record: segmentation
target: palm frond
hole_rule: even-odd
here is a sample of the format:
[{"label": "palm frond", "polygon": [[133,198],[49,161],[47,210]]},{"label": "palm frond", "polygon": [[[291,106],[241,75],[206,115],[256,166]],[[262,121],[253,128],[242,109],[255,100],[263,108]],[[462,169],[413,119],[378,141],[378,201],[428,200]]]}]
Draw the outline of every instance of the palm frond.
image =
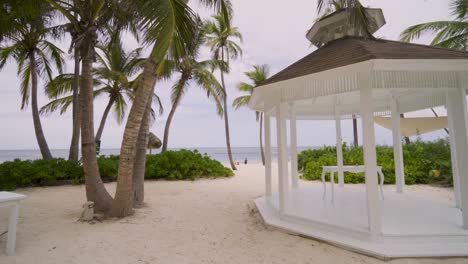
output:
[{"label": "palm frond", "polygon": [[165,59],[158,64],[158,68],[156,70],[156,74],[158,77],[158,79],[167,79],[171,78],[173,72],[176,70],[177,64],[175,60],[167,59]]},{"label": "palm frond", "polygon": [[72,95],[64,97],[55,99],[48,103],[39,110],[40,114],[43,115],[49,114],[56,111],[56,110],[60,109],[60,115],[61,115],[67,111],[69,106],[72,104],[73,100],[73,96],[70,96]]},{"label": "palm frond", "polygon": [[212,98],[214,100],[218,115],[221,116],[223,115],[223,102],[225,95],[225,91],[210,71],[206,69],[200,69],[194,73],[194,79],[199,87],[203,89],[206,93],[208,98]]},{"label": "palm frond", "polygon": [[67,94],[72,93],[73,89],[74,77],[75,79],[74,74],[62,74],[57,76],[46,84],[45,89],[46,95],[50,98],[56,98],[65,94]]},{"label": "palm frond", "polygon": [[155,103],[158,109],[159,115],[162,115],[164,112],[164,108],[162,102],[160,98],[157,94],[154,93],[153,96],[153,101],[151,102]]},{"label": "palm frond", "polygon": [[218,14],[223,17],[225,21],[228,21],[228,26],[230,26],[230,22],[232,14],[233,9],[232,4],[230,0],[199,0],[201,3],[207,6],[213,6]]},{"label": "palm frond", "polygon": [[46,41],[42,41],[43,48],[48,51],[49,55],[49,57],[54,63],[56,68],[61,75],[63,72],[64,59],[62,55],[63,55],[64,52],[54,44],[50,42],[45,40]]},{"label": "palm frond", "polygon": [[169,50],[171,51],[169,55],[172,57],[179,58],[186,54],[188,49],[187,45],[192,38],[196,30],[195,15],[191,8],[189,8],[184,0],[156,0],[152,1],[140,0],[134,0],[138,5],[140,13],[144,17],[139,26],[144,30],[144,42],[146,45],[157,43],[157,47],[153,48],[151,56],[155,61],[161,61],[166,57]]},{"label": "palm frond", "polygon": [[32,69],[30,64],[29,64],[22,69],[21,70],[21,82],[20,91],[22,96],[21,105],[21,109],[23,110],[28,105],[29,101],[30,90]]},{"label": "palm frond", "polygon": [[[400,37],[401,41],[409,42],[419,38],[425,34],[437,34],[430,45],[439,46],[450,47],[454,48],[458,47],[462,48],[466,48],[466,43],[460,46],[461,43],[456,43],[456,42],[451,45],[449,39],[458,40],[468,39],[468,22],[458,21],[435,21],[437,22],[432,22],[415,25],[408,28],[404,30]],[[444,42],[443,46],[438,44]]]},{"label": "palm frond", "polygon": [[226,54],[226,62],[229,62],[229,58],[234,59],[242,55],[242,50],[238,44],[234,40],[236,39],[242,42],[242,36],[236,27],[231,27],[231,24],[229,20],[233,19],[231,15],[227,21],[225,17],[220,15],[216,15],[212,16],[212,20],[209,20],[204,23],[203,30],[206,35],[206,43],[210,48],[213,53],[213,58],[217,60],[220,59],[220,54],[224,51]]},{"label": "palm frond", "polygon": [[247,106],[250,100],[251,96],[249,95],[246,95],[242,96],[235,98],[232,105],[236,110],[240,108],[240,107],[244,107]]},{"label": "palm frond", "polygon": [[10,58],[14,58],[21,48],[20,47],[20,43],[14,43],[13,45],[4,47],[0,47],[0,70],[2,70],[5,65]]},{"label": "palm frond", "polygon": [[250,94],[252,94],[254,89],[254,86],[250,84],[243,82],[241,82],[238,87],[239,92],[240,91],[247,92]]},{"label": "palm frond", "polygon": [[114,111],[116,118],[117,123],[120,125],[123,121],[124,120],[127,107],[127,104],[122,94],[119,94],[115,96],[114,103]]},{"label": "palm frond", "polygon": [[[51,80],[53,79],[53,72],[49,61],[46,54],[41,50],[39,50],[37,51],[39,59],[35,62],[37,62],[37,70],[39,74],[43,77],[44,77],[44,80]],[[46,72],[46,76],[42,73]],[[47,79],[45,78],[46,77],[47,77]]]},{"label": "palm frond", "polygon": [[459,20],[464,20],[467,18],[468,12],[468,1],[464,0],[452,0],[451,7],[453,17],[454,16]]},{"label": "palm frond", "polygon": [[229,64],[227,62],[220,60],[211,59],[209,60],[205,60],[198,63],[201,67],[210,69],[212,71],[218,69],[224,72],[229,72],[230,70]]},{"label": "palm frond", "polygon": [[437,43],[433,46],[444,48],[460,50],[467,50],[468,48],[467,43],[468,45],[468,35],[466,34],[461,34],[446,39]]},{"label": "palm frond", "polygon": [[181,99],[185,92],[187,87],[188,77],[182,77],[181,75],[181,77],[174,85],[171,90],[171,103],[174,104],[179,100]]}]

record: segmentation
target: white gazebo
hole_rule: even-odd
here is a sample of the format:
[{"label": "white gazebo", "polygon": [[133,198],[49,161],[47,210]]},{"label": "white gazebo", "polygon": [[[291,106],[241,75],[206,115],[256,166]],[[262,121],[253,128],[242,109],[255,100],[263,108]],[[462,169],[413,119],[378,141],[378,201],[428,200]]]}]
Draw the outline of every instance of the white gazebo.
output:
[{"label": "white gazebo", "polygon": [[[468,113],[465,93],[468,86],[468,52],[464,52],[365,37],[345,21],[348,17],[343,10],[318,21],[306,36],[320,48],[270,78],[254,91],[249,105],[254,110],[263,112],[265,116],[265,196],[254,201],[267,224],[296,233],[312,237],[364,253],[381,257],[468,256],[468,162],[463,162],[468,156]],[[454,180],[455,202],[451,204],[420,197],[404,191],[405,183],[401,140],[400,113],[414,111],[443,105],[447,108]],[[303,187],[298,180],[297,156],[296,120],[336,120],[338,175],[338,186],[332,201],[329,191],[324,198],[322,186],[316,185]],[[364,154],[365,188],[344,186],[341,131],[341,120],[351,118],[354,114],[362,119]],[[379,196],[374,129],[374,116],[392,115],[395,168],[397,186],[395,191],[385,191],[384,196]],[[276,125],[278,152],[278,190],[273,190],[270,122],[272,117],[276,118]],[[374,23],[373,33],[385,23],[382,12],[373,8],[369,13]],[[290,146],[288,151],[287,119],[289,123]],[[290,170],[288,163],[288,152],[291,161]]]}]

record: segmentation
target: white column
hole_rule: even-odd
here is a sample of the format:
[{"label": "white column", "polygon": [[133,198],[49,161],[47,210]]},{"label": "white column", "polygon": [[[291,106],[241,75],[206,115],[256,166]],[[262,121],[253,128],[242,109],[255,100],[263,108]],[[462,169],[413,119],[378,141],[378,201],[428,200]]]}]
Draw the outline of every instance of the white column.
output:
[{"label": "white column", "polygon": [[460,180],[459,178],[457,166],[456,147],[453,137],[452,131],[454,131],[454,123],[452,111],[452,107],[447,104],[446,107],[448,118],[449,132],[450,132],[449,136],[450,150],[451,156],[452,172],[453,176],[454,194],[454,199],[455,207],[457,208],[461,208],[460,186]]},{"label": "white column", "polygon": [[288,171],[287,147],[286,128],[286,120],[285,115],[287,110],[287,106],[284,102],[276,106],[277,130],[278,161],[278,177],[279,199],[279,213],[282,214],[286,211],[286,202],[289,196]]},{"label": "white column", "polygon": [[265,193],[266,197],[271,197],[272,191],[272,178],[271,157],[271,126],[270,121],[271,119],[270,114],[265,111],[264,113],[265,145]]},{"label": "white column", "polygon": [[362,121],[363,143],[364,147],[365,179],[367,196],[368,218],[369,228],[372,235],[377,236],[381,234],[382,227],[381,210],[381,204],[378,193],[377,171],[376,164],[375,134],[374,127],[373,106],[372,91],[369,86],[360,90],[360,104]]},{"label": "white column", "polygon": [[464,228],[468,229],[468,162],[465,160],[468,155],[467,118],[466,99],[465,90],[460,88],[459,90],[447,92],[447,102],[449,113],[449,118],[452,118],[453,129],[450,133],[450,138],[454,141],[455,149],[455,154],[457,175],[459,176],[460,202],[460,205],[462,213],[462,219]]},{"label": "white column", "polygon": [[292,187],[294,188],[298,188],[298,184],[297,159],[297,124],[295,108],[293,103],[290,103],[290,134],[291,162],[291,177]]},{"label": "white column", "polygon": [[341,116],[337,106],[335,106],[335,117],[336,137],[336,152],[337,156],[338,174],[338,178],[339,186],[342,187],[344,186],[344,182],[343,163],[342,140],[341,121]]},{"label": "white column", "polygon": [[405,184],[404,171],[403,153],[402,146],[402,142],[401,123],[400,114],[398,110],[398,103],[396,99],[392,98],[391,104],[392,116],[392,131],[393,141],[394,157],[395,173],[397,193],[403,193]]}]

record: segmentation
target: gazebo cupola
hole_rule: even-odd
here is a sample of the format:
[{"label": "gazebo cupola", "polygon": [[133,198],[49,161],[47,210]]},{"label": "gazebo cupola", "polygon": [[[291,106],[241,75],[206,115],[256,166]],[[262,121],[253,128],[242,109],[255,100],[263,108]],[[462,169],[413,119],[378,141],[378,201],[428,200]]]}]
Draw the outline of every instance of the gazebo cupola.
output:
[{"label": "gazebo cupola", "polygon": [[367,18],[368,19],[367,30],[362,23],[356,23],[357,18],[352,9],[342,9],[320,19],[315,23],[307,33],[306,37],[312,44],[319,48],[331,41],[334,40],[349,36],[360,37],[370,37],[369,34],[373,34],[383,26],[386,22],[382,10],[375,8],[366,8]]}]

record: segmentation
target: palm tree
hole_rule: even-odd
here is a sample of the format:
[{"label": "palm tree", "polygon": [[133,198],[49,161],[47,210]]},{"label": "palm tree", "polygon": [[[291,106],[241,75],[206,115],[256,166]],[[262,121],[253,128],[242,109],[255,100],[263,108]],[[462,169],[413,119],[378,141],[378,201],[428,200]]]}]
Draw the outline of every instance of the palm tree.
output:
[{"label": "palm tree", "polygon": [[33,19],[24,19],[20,18],[8,20],[14,30],[4,33],[2,38],[6,45],[0,47],[0,71],[10,58],[14,59],[18,65],[18,74],[21,79],[21,86],[20,86],[22,98],[21,105],[21,109],[25,109],[31,99],[31,104],[32,114],[36,138],[43,158],[48,159],[52,158],[47,142],[45,138],[39,114],[37,97],[38,89],[38,77],[45,77],[52,79],[53,70],[52,63],[61,74],[63,64],[62,51],[47,39],[58,37],[57,31],[58,27],[50,27],[50,21],[52,20],[48,6],[43,4],[38,7],[37,16]]},{"label": "palm tree", "polygon": [[[99,66],[93,69],[95,78],[94,83],[97,88],[94,92],[94,99],[103,94],[107,94],[109,98],[101,119],[100,124],[95,137],[96,144],[100,145],[101,137],[110,111],[113,107],[117,123],[121,124],[124,119],[127,108],[127,98],[133,99],[134,95],[134,81],[130,81],[129,78],[142,68],[145,59],[140,57],[141,51],[141,47],[126,53],[124,49],[118,33],[114,32],[110,39],[102,45],[96,47],[103,52],[101,56],[98,52],[96,55]],[[74,74],[63,74],[58,76],[47,85],[47,92],[50,98],[55,98],[41,109],[41,113],[48,113],[60,109],[60,113],[66,112],[69,106],[73,101],[73,95],[69,95],[73,90]],[[160,102],[155,94],[156,101]],[[66,95],[60,98],[56,97]]]},{"label": "palm tree", "polygon": [[[138,8],[139,14],[142,19],[139,23],[145,43],[152,46],[150,57],[145,63],[134,101],[130,111],[125,129],[121,147],[118,177],[116,192],[111,214],[115,216],[121,217],[133,214],[134,190],[132,186],[134,174],[135,156],[138,139],[142,133],[147,133],[142,123],[145,116],[147,116],[148,103],[150,96],[153,92],[158,78],[157,73],[159,68],[164,67],[164,62],[167,57],[178,58],[187,53],[188,46],[196,31],[196,20],[193,11],[186,5],[186,1],[176,0],[160,0],[156,1],[136,0],[131,0],[132,6]],[[201,3],[207,6],[213,6],[224,13],[231,8],[228,0],[200,0]]]},{"label": "palm tree", "polygon": [[[72,134],[69,151],[69,160],[78,161],[79,157],[79,141],[81,129],[81,114],[79,92],[80,66],[81,60],[79,47],[75,46],[74,48],[70,47],[69,54],[73,48],[74,52],[73,56],[74,62],[74,70],[72,94],[72,106],[73,110],[72,119]],[[72,39],[72,43],[75,43],[78,36],[78,33],[71,24],[66,24],[67,29]],[[74,15],[77,16],[77,14]]]},{"label": "palm tree", "polygon": [[[259,86],[262,82],[268,79],[269,73],[269,69],[268,65],[254,65],[254,70],[244,73],[250,79],[253,84],[243,82],[239,84],[238,88],[240,91],[247,92],[248,95],[241,96],[237,98],[233,101],[233,106],[236,109],[247,106],[250,101],[251,95],[253,94],[255,87]],[[262,162],[264,166],[265,163],[265,159],[263,147],[263,138],[262,134],[263,130],[263,112],[256,112],[257,121],[259,121],[259,129],[260,147]]]},{"label": "palm tree", "polygon": [[[453,16],[455,16],[455,20],[451,21],[438,21],[425,23],[412,26],[404,30],[400,37],[401,41],[410,42],[421,37],[422,35],[430,33],[436,34],[430,45],[437,47],[455,49],[464,51],[468,50],[468,1],[464,0],[452,0],[451,7]],[[436,117],[438,116],[434,109],[430,108]],[[405,137],[406,144],[410,143],[409,138]],[[446,129],[445,128],[446,133],[450,132]]]},{"label": "palm tree", "polygon": [[[237,27],[232,27],[230,20],[232,20],[232,15],[228,16],[227,20],[225,16],[217,15],[213,17],[215,21],[207,21],[205,25],[205,29],[207,36],[207,43],[211,48],[214,59],[219,59],[226,62],[229,66],[229,59],[235,59],[243,54],[240,46],[232,39],[237,39],[242,42],[242,36]],[[231,146],[230,142],[229,125],[227,105],[227,92],[224,78],[224,74],[228,72],[227,70],[220,70],[222,86],[225,92],[225,96],[223,102],[226,140],[228,155],[231,167],[234,171],[236,168],[232,156]]]},{"label": "palm tree", "polygon": [[217,68],[226,68],[225,62],[213,59],[211,60],[198,61],[199,50],[204,41],[204,37],[203,33],[200,29],[193,41],[192,46],[187,54],[176,63],[175,70],[180,73],[180,77],[172,88],[172,96],[171,94],[172,107],[167,119],[165,127],[162,150],[163,152],[167,150],[169,133],[170,126],[177,108],[190,85],[190,81],[194,81],[196,85],[203,89],[207,94],[207,96],[212,98],[217,108],[217,112],[221,117],[223,113],[223,108],[221,100],[223,100],[225,92],[223,88],[212,73],[212,69]]},{"label": "palm tree", "polygon": [[432,46],[468,51],[468,1],[464,0],[451,0],[451,7],[452,15],[456,18],[451,21],[438,21],[425,23],[412,26],[404,30],[400,37],[402,41],[409,42],[419,38],[425,34],[436,34],[431,43]]},{"label": "palm tree", "polygon": [[122,23],[118,19],[120,13],[134,11],[128,1],[108,0],[71,1],[55,0],[46,0],[57,12],[61,13],[66,20],[76,36],[72,39],[71,48],[78,48],[81,61],[81,70],[79,94],[81,106],[81,138],[83,167],[85,176],[86,191],[87,201],[94,201],[94,210],[100,212],[109,212],[112,205],[112,198],[105,188],[99,173],[96,154],[96,145],[94,135],[94,93],[93,64],[96,56],[95,49],[98,38],[99,29],[103,29],[105,26]]}]

